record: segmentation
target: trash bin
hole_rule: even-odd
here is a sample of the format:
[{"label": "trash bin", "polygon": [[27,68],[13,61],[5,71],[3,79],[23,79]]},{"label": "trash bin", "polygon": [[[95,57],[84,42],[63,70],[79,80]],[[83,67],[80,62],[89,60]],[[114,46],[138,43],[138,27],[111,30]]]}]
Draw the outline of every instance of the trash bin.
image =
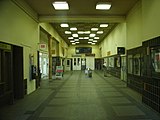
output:
[{"label": "trash bin", "polygon": [[92,70],[90,68],[88,71],[88,77],[92,77]]}]

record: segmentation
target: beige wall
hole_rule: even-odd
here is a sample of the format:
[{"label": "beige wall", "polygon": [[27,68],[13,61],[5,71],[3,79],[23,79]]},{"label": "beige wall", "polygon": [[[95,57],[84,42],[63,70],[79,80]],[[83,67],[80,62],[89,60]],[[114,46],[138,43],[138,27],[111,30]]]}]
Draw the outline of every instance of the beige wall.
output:
[{"label": "beige wall", "polygon": [[[67,58],[71,58],[73,54],[74,56],[76,54],[75,51],[75,47],[92,47],[92,53],[95,54],[95,58],[100,58],[100,51],[98,46],[97,45],[91,46],[93,45],[75,45],[77,46],[71,45],[70,47],[69,45],[67,56]],[[85,54],[82,54],[82,57],[85,57]]]},{"label": "beige wall", "polygon": [[127,17],[126,21],[127,27],[127,34],[126,49],[136,48],[134,47],[141,46],[142,44],[142,7],[141,2],[142,1],[138,2],[130,12]]},{"label": "beige wall", "polygon": [[102,57],[106,57],[107,56],[107,52],[110,51],[111,54],[110,55],[118,54],[117,53],[117,47],[125,47],[126,45],[126,23],[120,23],[122,24],[118,24],[114,30],[109,34],[99,46],[100,49],[101,47],[102,51]]},{"label": "beige wall", "polygon": [[1,25],[0,34],[0,41],[23,47],[24,53],[24,79],[27,78],[28,86],[28,94],[34,91],[35,89],[35,80],[31,81],[29,81],[29,54],[33,54],[35,56],[34,59],[34,64],[37,65],[37,56],[36,58],[37,53],[39,38],[39,32],[38,23],[36,22],[32,19],[23,11],[12,2],[9,0],[1,0],[0,3],[0,27]]},{"label": "beige wall", "polygon": [[160,11],[159,13],[160,9],[160,0],[142,0],[142,10],[143,18],[142,16],[143,29],[142,27],[143,31],[143,41],[150,40],[148,39],[153,38],[159,36],[160,36]]},{"label": "beige wall", "polygon": [[[66,49],[67,47],[68,49],[68,46],[66,42],[64,42],[64,41],[55,30],[51,25],[52,24],[46,23],[40,23],[39,25],[47,32],[51,35],[52,38],[53,36],[53,39],[59,42],[59,55],[60,57],[64,57],[62,53],[62,47]],[[66,52],[65,50],[65,56],[66,54],[67,50]]]}]

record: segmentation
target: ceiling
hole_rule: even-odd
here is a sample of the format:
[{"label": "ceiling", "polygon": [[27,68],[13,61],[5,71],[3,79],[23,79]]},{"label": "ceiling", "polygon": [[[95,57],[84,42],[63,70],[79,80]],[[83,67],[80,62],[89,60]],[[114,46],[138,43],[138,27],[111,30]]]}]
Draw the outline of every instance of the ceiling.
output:
[{"label": "ceiling", "polygon": [[[59,0],[25,0],[29,5],[34,10],[38,13],[40,23],[41,22],[45,22],[50,23],[64,40],[70,45],[71,43],[69,37],[72,37],[72,34],[77,34],[78,38],[73,38],[80,42],[77,44],[89,44],[88,41],[90,39],[79,39],[80,36],[81,38],[88,37],[89,37],[89,34],[83,34],[78,34],[79,31],[89,31],[93,34],[94,33],[97,35],[95,36],[100,38],[95,40],[95,44],[99,44],[115,27],[117,24],[125,21],[125,18],[129,11],[139,0],[67,0],[67,1],[69,5],[69,10],[63,11],[65,10],[59,11],[55,10],[52,5],[52,2],[57,1]],[[102,2],[104,1],[111,2],[112,6],[110,10],[96,10],[95,8],[96,4],[101,1]],[[71,30],[71,34],[65,34],[65,31],[70,31],[69,29],[71,27],[77,27],[77,31],[72,31]],[[97,31],[91,31],[91,28],[95,27],[99,29],[98,31],[104,31],[103,32],[103,34],[97,34],[96,33]],[[62,23],[67,23],[69,24],[69,28],[63,28],[59,26]],[[99,27],[101,23],[109,24],[108,25],[108,27],[104,28]],[[64,0],[60,0],[58,1],[62,1]]]}]

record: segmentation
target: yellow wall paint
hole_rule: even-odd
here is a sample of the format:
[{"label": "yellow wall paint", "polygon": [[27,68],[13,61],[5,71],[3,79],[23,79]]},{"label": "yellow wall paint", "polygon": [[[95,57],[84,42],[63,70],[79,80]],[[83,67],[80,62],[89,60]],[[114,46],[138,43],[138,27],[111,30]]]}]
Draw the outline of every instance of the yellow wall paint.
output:
[{"label": "yellow wall paint", "polygon": [[64,42],[64,41],[55,30],[49,23],[40,23],[39,25],[52,36],[50,37],[53,37],[53,39],[59,42],[59,56],[62,57],[63,57],[62,51],[62,47],[67,48],[68,48],[68,46],[66,42]]},{"label": "yellow wall paint", "polygon": [[160,11],[159,13],[160,9],[160,0],[142,0],[142,8],[143,20],[142,18],[143,22],[143,41],[145,41],[155,37],[160,36]]},{"label": "yellow wall paint", "polygon": [[142,44],[142,6],[141,2],[142,1],[138,2],[130,12],[127,17],[126,21],[127,25],[127,38],[126,49],[129,49],[134,48],[138,46],[141,46]]},{"label": "yellow wall paint", "polygon": [[126,23],[122,23],[118,25],[117,25],[115,29],[109,34],[99,46],[100,49],[101,47],[102,51],[102,57],[106,57],[107,56],[107,52],[110,51],[111,55],[113,55],[117,54],[117,47],[125,47],[126,45]]},{"label": "yellow wall paint", "polygon": [[18,7],[12,1],[8,0],[3,0],[1,1],[0,2],[0,27],[1,25],[0,34],[0,41],[23,47],[24,53],[24,80],[26,77],[28,81],[27,82],[29,87],[28,88],[28,93],[30,93],[34,91],[35,89],[35,83],[34,79],[31,83],[29,80],[29,69],[28,71],[29,65],[29,53],[34,54],[35,58],[34,60],[34,64],[37,65],[37,56],[36,58],[38,46],[39,40],[39,30],[38,23],[36,22],[32,19],[23,11]]}]

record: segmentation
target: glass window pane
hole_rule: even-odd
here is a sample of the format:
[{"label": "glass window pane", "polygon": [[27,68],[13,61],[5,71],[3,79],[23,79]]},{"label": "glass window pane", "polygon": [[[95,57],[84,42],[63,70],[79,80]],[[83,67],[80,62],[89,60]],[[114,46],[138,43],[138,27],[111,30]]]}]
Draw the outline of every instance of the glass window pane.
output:
[{"label": "glass window pane", "polygon": [[128,73],[132,74],[132,68],[133,60],[132,55],[128,55]]}]

